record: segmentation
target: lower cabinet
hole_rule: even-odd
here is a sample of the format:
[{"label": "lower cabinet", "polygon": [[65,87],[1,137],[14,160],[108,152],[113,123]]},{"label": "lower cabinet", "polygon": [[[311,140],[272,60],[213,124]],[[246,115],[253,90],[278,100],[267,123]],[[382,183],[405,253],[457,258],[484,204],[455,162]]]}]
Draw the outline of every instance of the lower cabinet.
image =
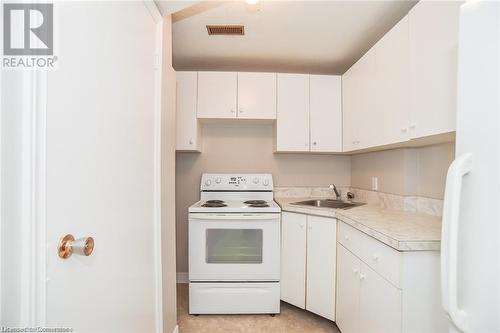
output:
[{"label": "lower cabinet", "polygon": [[447,330],[446,317],[441,307],[440,296],[440,280],[439,251],[412,251],[400,252],[359,231],[339,220],[338,224],[336,322],[342,333],[361,332],[443,332]]},{"label": "lower cabinet", "polygon": [[331,320],[335,320],[335,287],[336,265],[336,219],[285,212],[283,212],[282,217],[281,299],[289,303],[317,314]]},{"label": "lower cabinet", "polygon": [[386,280],[380,276],[350,252],[340,245],[338,247],[338,264],[337,287],[338,292],[337,313],[336,320],[339,327],[343,333],[356,332],[401,332],[401,311],[402,299],[401,290],[395,287]]}]

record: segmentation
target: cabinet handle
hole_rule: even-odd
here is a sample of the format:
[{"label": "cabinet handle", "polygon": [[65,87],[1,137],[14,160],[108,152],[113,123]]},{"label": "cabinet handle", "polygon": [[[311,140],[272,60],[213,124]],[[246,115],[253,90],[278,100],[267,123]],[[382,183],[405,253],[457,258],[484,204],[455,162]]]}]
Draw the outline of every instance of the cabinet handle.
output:
[{"label": "cabinet handle", "polygon": [[351,238],[347,235],[344,236],[345,240],[349,240]]},{"label": "cabinet handle", "polygon": [[372,257],[372,260],[377,261],[379,258],[380,257],[376,254],[375,253]]},{"label": "cabinet handle", "polygon": [[243,109],[239,109],[239,113],[243,113],[245,111]]},{"label": "cabinet handle", "polygon": [[315,142],[314,140],[313,145],[316,146],[317,144],[316,140]]},{"label": "cabinet handle", "polygon": [[407,131],[407,128],[401,128],[401,132],[404,133],[408,132]]},{"label": "cabinet handle", "polygon": [[351,142],[356,145],[360,143],[360,141],[356,140]]},{"label": "cabinet handle", "polygon": [[353,274],[357,275],[359,273],[359,269],[355,268],[353,270]]},{"label": "cabinet handle", "polygon": [[361,281],[365,279],[366,276],[364,274],[360,273],[359,276],[359,278]]},{"label": "cabinet handle", "polygon": [[189,144],[192,145],[193,143],[193,141],[191,140],[189,140]]},{"label": "cabinet handle", "polygon": [[410,124],[410,129],[415,129],[416,128],[416,124],[414,123],[412,124]]},{"label": "cabinet handle", "polygon": [[308,230],[312,230],[312,226],[308,226]]},{"label": "cabinet handle", "polygon": [[233,108],[229,111],[231,111],[231,113],[235,113],[235,109]]},{"label": "cabinet handle", "polygon": [[299,224],[300,228],[303,229],[304,228],[304,224]]}]

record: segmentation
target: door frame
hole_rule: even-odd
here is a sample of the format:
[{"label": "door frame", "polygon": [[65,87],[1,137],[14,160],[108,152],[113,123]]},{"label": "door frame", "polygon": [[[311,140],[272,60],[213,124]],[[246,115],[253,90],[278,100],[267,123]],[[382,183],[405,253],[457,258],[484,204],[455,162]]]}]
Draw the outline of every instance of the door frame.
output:
[{"label": "door frame", "polygon": [[[21,289],[19,317],[23,326],[42,327],[46,326],[46,278],[47,252],[56,255],[56,249],[47,247],[46,230],[46,140],[47,129],[46,125],[47,113],[47,70],[38,71],[23,71],[22,76],[23,83],[22,92],[25,102],[21,111],[23,115],[22,126],[22,134],[23,148],[21,153],[23,158],[23,167],[20,172],[22,180],[21,185],[21,205],[23,212],[21,222],[22,236],[19,240],[19,245],[22,251],[13,251],[11,255],[18,255],[22,266],[19,278]],[[154,222],[154,226],[155,298],[156,332],[163,332],[162,277],[161,238],[161,124],[163,37],[163,18],[155,3],[151,0],[142,0],[144,5],[150,14],[156,26],[155,75],[154,145]],[[2,292],[0,284],[0,296]]]}]

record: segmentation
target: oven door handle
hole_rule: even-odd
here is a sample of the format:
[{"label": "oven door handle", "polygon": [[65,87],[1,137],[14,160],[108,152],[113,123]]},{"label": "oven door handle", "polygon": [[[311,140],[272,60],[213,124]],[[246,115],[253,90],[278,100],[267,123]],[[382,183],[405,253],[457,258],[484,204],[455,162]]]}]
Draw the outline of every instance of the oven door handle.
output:
[{"label": "oven door handle", "polygon": [[262,214],[258,215],[244,214],[229,214],[221,215],[223,214],[218,215],[208,214],[190,214],[188,219],[203,220],[236,220],[234,219],[241,220],[272,220],[279,219],[280,214]]}]

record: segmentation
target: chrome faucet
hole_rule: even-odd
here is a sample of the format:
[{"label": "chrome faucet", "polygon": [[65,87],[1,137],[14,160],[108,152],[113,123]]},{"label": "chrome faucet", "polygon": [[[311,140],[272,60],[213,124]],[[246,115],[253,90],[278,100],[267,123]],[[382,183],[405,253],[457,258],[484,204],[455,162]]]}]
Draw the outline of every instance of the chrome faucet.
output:
[{"label": "chrome faucet", "polygon": [[330,189],[334,191],[336,198],[336,200],[341,200],[341,197],[340,190],[337,190],[336,186],[334,184],[330,184],[329,187]]}]

